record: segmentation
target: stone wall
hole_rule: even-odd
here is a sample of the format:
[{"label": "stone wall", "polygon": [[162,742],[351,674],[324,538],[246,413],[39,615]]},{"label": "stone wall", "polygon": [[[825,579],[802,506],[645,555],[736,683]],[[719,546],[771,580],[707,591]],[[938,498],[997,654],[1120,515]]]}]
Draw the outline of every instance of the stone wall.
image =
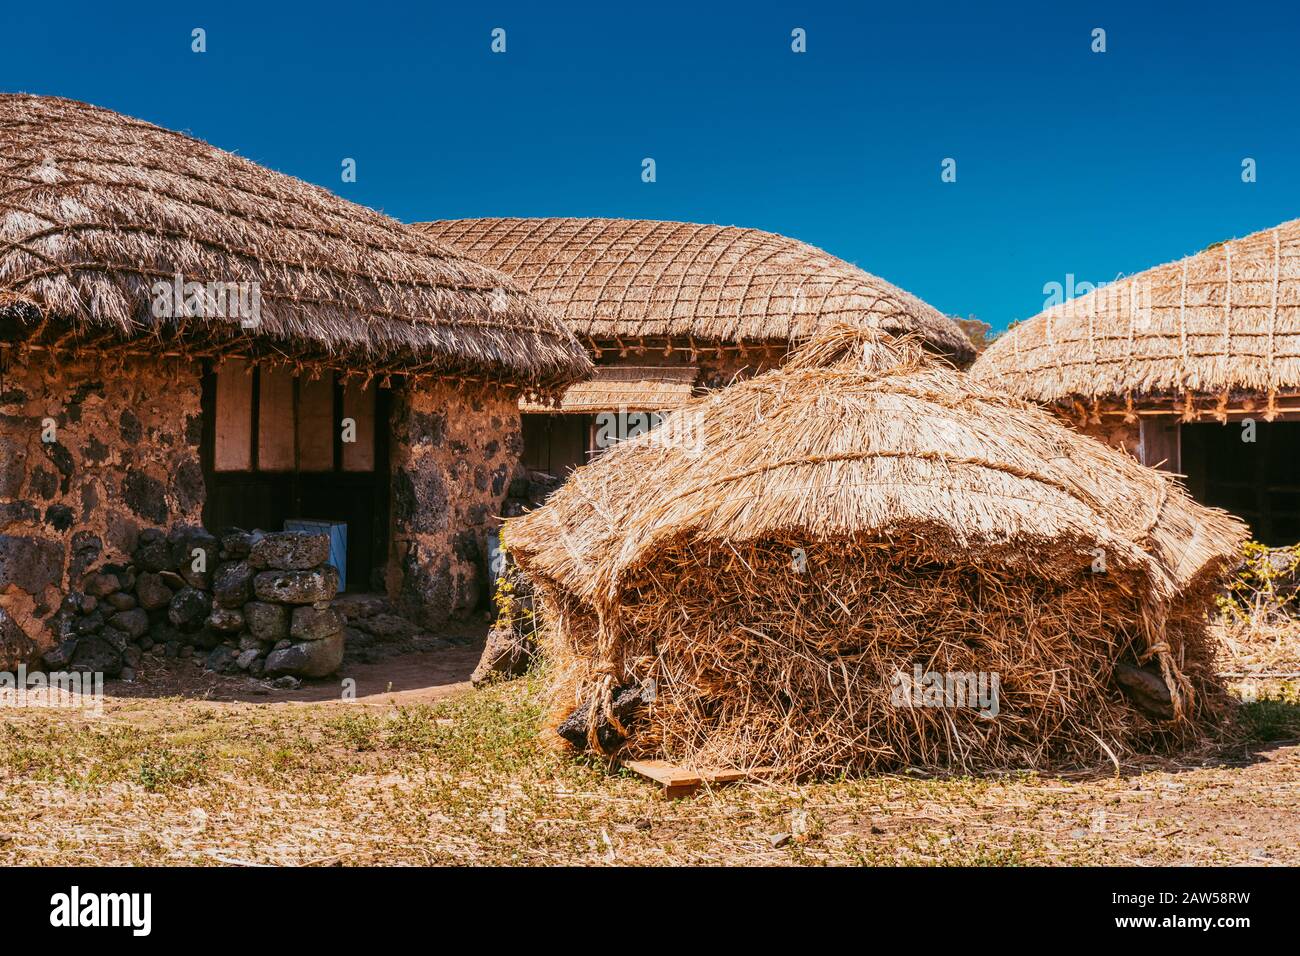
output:
[{"label": "stone wall", "polygon": [[451,618],[465,617],[486,600],[486,537],[495,528],[513,479],[518,477],[522,446],[517,396],[498,389],[428,385],[415,389],[405,385],[394,392],[392,414],[391,466],[392,476],[390,555],[386,579],[388,593],[400,612],[427,627],[435,627]]},{"label": "stone wall", "polygon": [[344,654],[343,616],[330,605],[337,593],[338,573],[328,562],[329,537],[298,532],[250,533],[233,530],[219,539],[200,528],[177,525],[167,533],[149,527],[140,532],[138,545],[129,564],[108,563],[84,578],[80,590],[69,591],[56,618],[59,642],[42,657],[50,671],[83,671],[131,680],[145,653],[160,657],[204,656],[208,669],[221,673],[247,672],[256,677],[324,677],[338,669]]},{"label": "stone wall", "polygon": [[0,631],[0,669],[11,669],[24,659],[52,648],[56,641],[54,618],[64,594],[79,589],[86,572],[106,563],[125,562],[136,547],[140,529],[200,522],[205,490],[198,448],[201,440],[200,379],[196,366],[171,360],[129,360],[121,367],[88,361],[53,363],[45,352],[31,353],[23,358],[0,354]]}]

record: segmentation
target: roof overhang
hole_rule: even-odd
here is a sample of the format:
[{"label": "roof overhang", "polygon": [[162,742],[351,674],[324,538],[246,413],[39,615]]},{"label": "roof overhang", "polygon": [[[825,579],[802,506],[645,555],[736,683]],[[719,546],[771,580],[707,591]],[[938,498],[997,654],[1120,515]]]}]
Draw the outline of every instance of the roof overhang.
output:
[{"label": "roof overhang", "polygon": [[693,366],[621,366],[597,366],[591,378],[572,385],[563,394],[558,405],[549,405],[525,399],[520,401],[520,411],[530,413],[569,414],[588,414],[613,411],[646,412],[664,411],[681,405],[692,397],[699,370]]}]

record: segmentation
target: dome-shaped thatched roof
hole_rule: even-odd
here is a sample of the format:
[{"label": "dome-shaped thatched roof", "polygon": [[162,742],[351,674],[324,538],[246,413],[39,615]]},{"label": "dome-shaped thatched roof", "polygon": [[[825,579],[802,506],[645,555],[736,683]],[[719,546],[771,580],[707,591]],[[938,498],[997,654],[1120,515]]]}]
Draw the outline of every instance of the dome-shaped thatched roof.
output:
[{"label": "dome-shaped thatched roof", "polygon": [[1141,569],[1155,597],[1168,598],[1234,552],[1245,530],[1231,515],[1196,504],[1172,479],[1062,425],[1050,413],[976,385],[966,375],[927,358],[913,342],[897,342],[855,329],[841,329],[822,336],[793,356],[786,366],[692,401],[668,416],[659,429],[615,447],[573,474],[543,508],[508,523],[508,540],[522,565],[590,601],[612,598],[629,575],[668,543],[685,538],[730,543],[787,534],[823,541],[852,536],[918,532],[965,555],[1030,556],[1041,574],[1059,563],[1073,571],[1099,547],[1113,564]]},{"label": "dome-shaped thatched roof", "polygon": [[[174,348],[198,355],[237,351],[374,371],[477,378],[543,389],[555,388],[587,375],[591,363],[566,327],[505,276],[457,254],[386,216],[177,133],[86,104],[56,98],[0,94],[0,339],[107,351],[129,346],[146,352]],[[156,284],[172,284],[177,274],[191,283],[256,283],[261,295],[260,323],[253,327],[206,305],[196,314],[173,319],[167,309],[156,310]]]},{"label": "dome-shaped thatched roof", "polygon": [[[551,679],[550,726],[574,748],[698,767],[766,767],[796,775],[921,766],[977,769],[1051,765],[1173,743],[1195,735],[1221,712],[1204,616],[1246,530],[1230,516],[1195,504],[1172,479],[1058,423],[1048,411],[982,389],[908,339],[898,340],[876,330],[832,329],[790,357],[785,366],[695,400],[669,415],[656,430],[615,447],[572,474],[544,507],[505,524],[505,543],[537,590]],[[931,709],[895,692],[926,670],[934,677],[983,674],[1001,682],[996,711],[979,716],[938,698]]]},{"label": "dome-shaped thatched roof", "polygon": [[1239,239],[1217,244],[1196,255],[1131,276],[1054,307],[1008,330],[981,356],[971,370],[976,379],[1028,399],[1052,403],[1077,397],[1092,399],[1245,391],[1270,392],[1300,388],[1300,219]]},{"label": "dome-shaped thatched roof", "polygon": [[552,218],[542,219],[488,218],[431,222],[416,226],[437,239],[452,244],[480,262],[509,274],[562,317],[579,336],[595,339],[671,337],[716,343],[748,344],[801,341],[839,322],[920,336],[931,348],[963,366],[975,358],[971,342],[954,322],[915,296],[817,248],[783,236],[752,229],[692,223],[610,219]]}]

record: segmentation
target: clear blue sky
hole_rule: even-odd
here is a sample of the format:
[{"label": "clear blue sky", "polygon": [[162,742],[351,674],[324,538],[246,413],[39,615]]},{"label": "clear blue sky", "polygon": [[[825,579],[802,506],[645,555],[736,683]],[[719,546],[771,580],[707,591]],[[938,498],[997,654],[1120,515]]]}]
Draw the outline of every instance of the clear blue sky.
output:
[{"label": "clear blue sky", "polygon": [[[998,327],[1040,311],[1047,282],[1105,281],[1300,215],[1300,5],[1289,3],[1007,3],[822,4],[662,2],[619,4],[318,2],[290,10],[273,3],[8,3],[0,11],[0,89],[74,97],[178,129],[406,220],[491,215],[622,216],[740,224],[805,239],[913,291],[947,313],[976,316]],[[357,159],[358,182],[340,182],[342,158]],[[1090,52],[1092,28],[1107,30],[1107,53]],[[790,52],[793,28],[807,30],[807,54]],[[490,31],[507,30],[506,54],[490,52]],[[206,29],[208,53],[190,52],[194,27]],[[957,159],[957,182],[940,182],[941,161]],[[1256,184],[1240,181],[1245,156],[1259,164]],[[657,160],[657,183],[640,181],[644,157]]]}]

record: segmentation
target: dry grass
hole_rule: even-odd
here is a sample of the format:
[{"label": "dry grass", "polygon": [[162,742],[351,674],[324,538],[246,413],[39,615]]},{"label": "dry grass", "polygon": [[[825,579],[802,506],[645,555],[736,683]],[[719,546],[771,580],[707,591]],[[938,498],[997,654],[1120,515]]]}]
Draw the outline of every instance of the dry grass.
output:
[{"label": "dry grass", "polygon": [[1224,648],[1222,672],[1230,677],[1263,679],[1273,677],[1292,679],[1300,676],[1300,622],[1294,619],[1279,621],[1263,626],[1248,618],[1229,618],[1216,624],[1211,631],[1212,637]]},{"label": "dry grass", "polygon": [[562,864],[931,864],[1300,864],[1295,805],[1300,795],[1300,723],[1295,684],[1278,688],[1274,698],[1245,708],[1259,717],[1260,749],[1234,750],[1183,765],[1157,759],[1126,764],[1123,772],[1050,776],[1021,772],[978,778],[901,774],[800,785],[736,786],[669,803],[649,784],[598,765],[565,759],[539,744],[541,682],[531,678],[435,705],[383,710],[360,704],[227,704],[177,698],[117,700],[98,721],[49,710],[9,713],[0,731],[0,864],[233,865]]}]

